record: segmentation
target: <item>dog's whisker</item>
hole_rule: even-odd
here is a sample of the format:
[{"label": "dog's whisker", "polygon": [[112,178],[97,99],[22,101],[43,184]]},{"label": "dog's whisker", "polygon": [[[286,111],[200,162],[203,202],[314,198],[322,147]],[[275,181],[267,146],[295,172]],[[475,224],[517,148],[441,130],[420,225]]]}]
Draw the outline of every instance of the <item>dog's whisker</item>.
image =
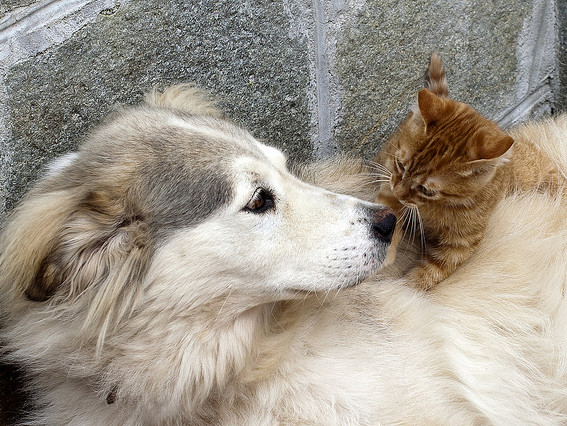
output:
[{"label": "dog's whisker", "polygon": [[327,300],[327,298],[328,298],[331,291],[330,287],[329,289],[327,289],[324,293],[324,297],[322,301],[320,302],[321,306],[323,306]]},{"label": "dog's whisker", "polygon": [[270,308],[270,317],[277,321],[274,314],[274,309],[276,305],[274,304],[272,304]]},{"label": "dog's whisker", "polygon": [[299,295],[303,296],[300,298],[303,299],[304,299],[305,295],[304,292],[303,292],[299,290],[295,290],[292,296],[292,299],[294,299]]},{"label": "dog's whisker", "polygon": [[220,315],[229,298],[234,291],[235,289],[234,287],[230,289],[226,297],[217,314],[215,321],[218,321]]},{"label": "dog's whisker", "polygon": [[303,301],[307,300],[307,299],[310,295],[315,293],[316,295],[316,293],[311,290],[306,291],[308,292],[304,292],[304,294],[302,300]]},{"label": "dog's whisker", "polygon": [[[336,289],[335,294],[333,298],[333,300],[334,302],[337,298],[339,294],[343,288],[342,286],[341,286]],[[360,275],[361,274],[357,273],[357,282],[360,278]]]}]

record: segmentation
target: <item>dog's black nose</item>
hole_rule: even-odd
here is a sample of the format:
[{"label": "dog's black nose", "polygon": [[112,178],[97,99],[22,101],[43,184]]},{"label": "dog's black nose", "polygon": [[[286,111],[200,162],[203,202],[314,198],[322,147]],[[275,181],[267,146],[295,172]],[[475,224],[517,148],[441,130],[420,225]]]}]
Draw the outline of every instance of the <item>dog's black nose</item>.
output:
[{"label": "dog's black nose", "polygon": [[392,236],[395,228],[396,222],[396,217],[393,211],[389,208],[385,207],[380,208],[372,209],[371,216],[372,220],[372,224],[371,226],[374,236],[387,243],[391,242]]}]

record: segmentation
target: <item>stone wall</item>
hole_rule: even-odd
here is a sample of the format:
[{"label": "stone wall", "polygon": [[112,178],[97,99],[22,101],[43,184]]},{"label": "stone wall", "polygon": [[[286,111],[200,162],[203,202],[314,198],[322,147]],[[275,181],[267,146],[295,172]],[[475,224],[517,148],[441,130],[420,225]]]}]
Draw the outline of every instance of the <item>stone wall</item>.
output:
[{"label": "stone wall", "polygon": [[556,53],[557,55],[557,64],[559,83],[556,92],[555,102],[557,110],[560,112],[567,112],[567,1],[563,0],[557,0],[557,22],[559,34],[559,42]]},{"label": "stone wall", "polygon": [[318,0],[172,0],[53,0],[49,1],[3,0],[0,11],[0,222],[49,160],[76,147],[85,133],[118,104],[139,103],[145,90],[190,80],[211,91],[234,120],[249,128],[257,137],[286,151],[292,160],[307,160],[345,151],[370,156],[404,117],[422,83],[422,74],[431,51],[440,51],[446,64],[452,95],[507,126],[533,115],[549,114],[566,101],[560,89],[565,80],[565,5],[559,0],[510,1],[506,0]]},{"label": "stone wall", "polygon": [[271,1],[156,1],[76,0],[39,2],[11,0],[0,7],[0,133],[2,148],[0,183],[4,209],[11,209],[46,161],[77,146],[83,134],[117,104],[138,102],[148,88],[191,80],[215,93],[232,118],[250,128],[260,138],[285,150],[294,160],[325,156],[339,150],[368,154],[373,153],[405,113],[421,83],[422,70],[432,49],[440,51],[446,62],[453,95],[507,125],[532,114],[549,113],[559,98],[559,18],[564,7],[551,1],[518,2],[477,0],[469,1],[317,0],[309,3],[299,0]]}]

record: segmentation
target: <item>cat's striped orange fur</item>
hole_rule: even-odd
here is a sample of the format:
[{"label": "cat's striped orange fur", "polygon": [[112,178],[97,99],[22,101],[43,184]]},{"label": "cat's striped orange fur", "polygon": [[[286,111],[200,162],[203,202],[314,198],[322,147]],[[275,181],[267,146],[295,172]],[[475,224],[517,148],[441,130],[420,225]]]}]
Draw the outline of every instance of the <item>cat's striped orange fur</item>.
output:
[{"label": "cat's striped orange fur", "polygon": [[[409,115],[378,155],[376,161],[386,168],[389,181],[381,185],[377,201],[400,210],[402,219],[409,217],[407,211],[415,212],[411,217],[420,219],[425,248],[423,262],[410,272],[410,277],[417,287],[429,289],[447,277],[472,254],[483,237],[487,221],[498,201],[513,191],[542,190],[556,192],[565,182],[550,159],[528,140],[515,140],[495,123],[485,118],[468,105],[449,99],[445,73],[439,55],[433,54],[425,76],[426,88],[418,91],[418,108]],[[400,229],[416,226],[407,220]]]}]

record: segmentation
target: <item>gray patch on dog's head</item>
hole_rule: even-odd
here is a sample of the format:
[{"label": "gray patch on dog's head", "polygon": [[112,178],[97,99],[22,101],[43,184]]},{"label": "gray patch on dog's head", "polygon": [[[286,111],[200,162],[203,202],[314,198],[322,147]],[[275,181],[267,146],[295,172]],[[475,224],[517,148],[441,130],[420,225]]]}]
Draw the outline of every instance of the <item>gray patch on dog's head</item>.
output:
[{"label": "gray patch on dog's head", "polygon": [[231,200],[233,191],[233,185],[229,170],[229,163],[239,156],[246,155],[258,158],[262,156],[249,133],[223,120],[206,116],[194,116],[169,110],[144,107],[119,113],[112,121],[93,134],[80,152],[80,159],[74,163],[75,173],[81,174],[72,181],[82,181],[98,190],[104,188],[115,194],[113,198],[124,198],[129,211],[145,220],[156,235],[165,235],[172,229],[192,226],[202,221]]},{"label": "gray patch on dog's head", "polygon": [[[230,201],[232,194],[232,185],[229,181],[222,159],[223,153],[217,149],[218,158],[212,159],[209,152],[205,153],[195,150],[184,150],[180,152],[174,147],[163,149],[171,140],[180,140],[184,135],[173,129],[169,129],[162,133],[152,135],[151,143],[155,150],[155,156],[143,166],[144,172],[141,176],[141,190],[148,205],[146,207],[151,213],[155,226],[162,230],[166,229],[192,226],[202,221]],[[210,145],[211,141],[205,139],[193,138],[190,143],[202,146]],[[231,155],[227,152],[223,155]]]}]

